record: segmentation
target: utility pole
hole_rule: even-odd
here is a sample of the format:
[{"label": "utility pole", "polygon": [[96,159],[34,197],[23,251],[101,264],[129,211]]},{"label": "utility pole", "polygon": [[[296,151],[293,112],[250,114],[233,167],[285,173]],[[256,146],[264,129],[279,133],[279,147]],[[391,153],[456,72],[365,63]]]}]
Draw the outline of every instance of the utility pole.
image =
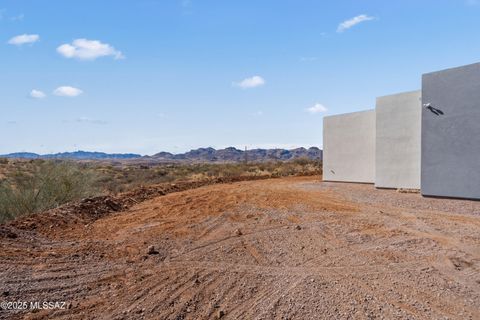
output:
[{"label": "utility pole", "polygon": [[246,166],[248,163],[248,157],[247,150],[247,146],[245,146],[244,158],[245,164]]}]

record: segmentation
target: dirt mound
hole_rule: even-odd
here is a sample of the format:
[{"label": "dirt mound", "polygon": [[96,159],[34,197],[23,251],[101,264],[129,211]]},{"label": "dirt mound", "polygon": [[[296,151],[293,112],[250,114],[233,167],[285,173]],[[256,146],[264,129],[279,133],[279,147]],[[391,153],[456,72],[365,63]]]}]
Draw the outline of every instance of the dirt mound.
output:
[{"label": "dirt mound", "polygon": [[[126,210],[132,206],[146,200],[172,193],[198,188],[204,186],[222,183],[230,183],[242,181],[257,180],[272,178],[272,176],[235,177],[223,177],[212,179],[197,181],[182,181],[174,183],[168,183],[140,188],[115,196],[101,196],[84,199],[78,202],[70,203],[45,212],[21,217],[7,224],[8,228],[13,229],[44,232],[51,235],[53,227],[57,230],[63,227],[71,227],[75,224],[85,224],[90,223],[111,213]],[[8,237],[9,233],[0,231],[0,237]]]}]

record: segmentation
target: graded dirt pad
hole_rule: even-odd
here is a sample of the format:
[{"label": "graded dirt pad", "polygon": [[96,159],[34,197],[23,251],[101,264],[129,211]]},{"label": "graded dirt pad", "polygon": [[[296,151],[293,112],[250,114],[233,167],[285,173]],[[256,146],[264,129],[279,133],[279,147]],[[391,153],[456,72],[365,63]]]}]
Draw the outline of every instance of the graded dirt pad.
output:
[{"label": "graded dirt pad", "polygon": [[480,202],[423,198],[419,195],[386,190],[376,190],[369,185],[322,183],[316,177],[276,179],[211,185],[156,197],[136,204],[127,209],[109,213],[87,223],[79,219],[48,228],[16,228],[22,221],[0,231],[0,265],[1,301],[67,301],[67,309],[26,311],[0,311],[1,318],[55,319],[376,319],[480,319]]}]

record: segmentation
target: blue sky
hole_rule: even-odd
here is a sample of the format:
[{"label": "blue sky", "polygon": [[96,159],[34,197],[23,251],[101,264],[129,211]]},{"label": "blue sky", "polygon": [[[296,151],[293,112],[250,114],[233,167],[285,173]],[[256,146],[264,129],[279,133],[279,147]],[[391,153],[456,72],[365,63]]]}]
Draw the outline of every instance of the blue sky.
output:
[{"label": "blue sky", "polygon": [[0,153],[27,151],[42,153],[81,150],[151,154],[161,151],[180,152],[199,147],[273,147],[322,146],[322,117],[327,115],[373,108],[377,96],[419,89],[423,73],[480,61],[480,1],[464,0],[342,1],[284,0],[120,0],[84,1],[36,0],[0,0]]}]

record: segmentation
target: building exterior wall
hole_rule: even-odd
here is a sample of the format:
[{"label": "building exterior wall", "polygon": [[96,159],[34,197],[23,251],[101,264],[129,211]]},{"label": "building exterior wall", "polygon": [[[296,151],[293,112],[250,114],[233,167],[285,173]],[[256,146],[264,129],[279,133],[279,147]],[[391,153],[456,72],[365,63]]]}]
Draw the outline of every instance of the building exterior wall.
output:
[{"label": "building exterior wall", "polygon": [[375,177],[375,110],[365,111],[345,114],[325,117],[323,123],[323,180],[328,181],[374,183]]},{"label": "building exterior wall", "polygon": [[375,179],[375,186],[379,188],[399,188],[420,189],[421,143],[421,114],[422,110],[421,91],[410,92],[386,96],[377,98],[376,107],[376,134]]},{"label": "building exterior wall", "polygon": [[[421,173],[421,187],[423,195],[480,199],[480,63],[466,66],[427,74],[422,77],[422,98],[423,102],[422,113]],[[428,105],[436,109],[427,109]]]}]

